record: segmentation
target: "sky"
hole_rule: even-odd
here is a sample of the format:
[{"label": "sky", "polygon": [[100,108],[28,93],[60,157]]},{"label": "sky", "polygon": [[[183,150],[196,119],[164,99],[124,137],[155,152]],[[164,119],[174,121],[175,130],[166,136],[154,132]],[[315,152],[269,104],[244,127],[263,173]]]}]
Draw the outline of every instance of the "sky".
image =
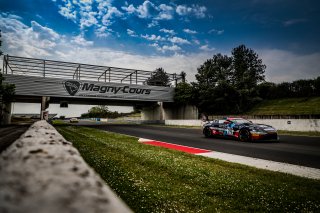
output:
[{"label": "sky", "polygon": [[233,48],[243,44],[255,51],[266,65],[266,80],[277,83],[294,80],[315,78],[320,75],[320,1],[316,0],[209,0],[164,0],[160,1],[152,0],[137,0],[133,1],[107,0],[0,0],[0,28],[2,32],[2,51],[6,54],[18,56],[39,58],[136,69],[153,70],[162,66],[167,73],[178,73],[185,71],[189,82],[195,81],[195,76],[198,67],[215,54],[219,53],[230,55]]}]

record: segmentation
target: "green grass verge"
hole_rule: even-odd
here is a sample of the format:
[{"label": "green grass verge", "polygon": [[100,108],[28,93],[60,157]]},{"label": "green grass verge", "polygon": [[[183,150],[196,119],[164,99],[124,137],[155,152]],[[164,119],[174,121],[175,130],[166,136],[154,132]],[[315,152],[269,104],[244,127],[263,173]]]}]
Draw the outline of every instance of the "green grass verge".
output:
[{"label": "green grass verge", "polygon": [[251,115],[305,115],[320,114],[320,97],[317,97],[313,98],[298,98],[282,99],[270,100],[266,100],[262,102],[256,106],[246,114]]},{"label": "green grass verge", "polygon": [[162,148],[142,144],[137,142],[137,138],[111,133],[89,128],[72,126],[56,126],[57,130],[78,149],[83,157],[102,177],[115,192],[136,212],[251,212],[255,211],[290,212],[320,212],[320,181],[302,178],[290,175],[267,171],[245,166],[188,154]]},{"label": "green grass verge", "polygon": [[279,135],[286,135],[301,136],[305,136],[320,137],[320,132],[310,131],[290,131],[282,130],[278,130]]}]

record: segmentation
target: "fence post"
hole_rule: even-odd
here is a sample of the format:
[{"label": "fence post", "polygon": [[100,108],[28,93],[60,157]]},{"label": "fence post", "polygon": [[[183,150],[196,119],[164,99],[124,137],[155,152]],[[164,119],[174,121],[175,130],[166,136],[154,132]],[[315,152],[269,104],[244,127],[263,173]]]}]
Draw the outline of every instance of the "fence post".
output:
[{"label": "fence post", "polygon": [[45,59],[43,62],[44,66],[43,75],[44,78],[45,76]]},{"label": "fence post", "polygon": [[109,69],[109,83],[111,80],[111,68],[109,67],[108,71]]}]

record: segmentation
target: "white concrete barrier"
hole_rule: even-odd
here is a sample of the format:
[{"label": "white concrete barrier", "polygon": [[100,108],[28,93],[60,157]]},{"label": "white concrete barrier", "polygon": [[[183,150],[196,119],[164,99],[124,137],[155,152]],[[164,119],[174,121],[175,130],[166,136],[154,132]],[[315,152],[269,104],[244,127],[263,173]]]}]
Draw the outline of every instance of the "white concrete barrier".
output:
[{"label": "white concrete barrier", "polygon": [[260,123],[270,125],[274,127],[279,130],[296,131],[313,131],[320,132],[320,119],[252,119],[250,120],[254,123]]},{"label": "white concrete barrier", "polygon": [[0,155],[0,212],[43,213],[64,213],[75,212],[79,213],[98,212],[132,212],[112,191],[99,176],[85,162],[76,149],[57,132],[55,128],[50,125],[45,121],[39,121],[34,124],[17,140]]},{"label": "white concrete barrier", "polygon": [[[320,119],[252,119],[250,120],[254,123],[258,123],[270,125],[274,127],[279,130],[296,131],[313,131],[320,132]],[[188,126],[202,126],[203,122],[200,120],[165,120],[165,125],[169,125]]]},{"label": "white concrete barrier", "polygon": [[205,123],[201,120],[165,120],[165,125],[183,126],[201,126]]}]

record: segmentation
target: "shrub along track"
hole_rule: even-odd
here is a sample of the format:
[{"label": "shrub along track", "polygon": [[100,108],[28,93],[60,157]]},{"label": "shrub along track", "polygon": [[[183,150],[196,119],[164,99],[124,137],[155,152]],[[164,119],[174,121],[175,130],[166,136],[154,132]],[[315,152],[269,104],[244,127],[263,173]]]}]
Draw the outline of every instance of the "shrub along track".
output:
[{"label": "shrub along track", "polygon": [[267,171],[198,156],[196,156],[162,148],[142,144],[137,142],[138,138],[111,133],[90,128],[71,126],[56,126],[57,130],[78,149],[84,158],[102,177],[117,194],[136,212],[214,212],[219,211],[226,212],[252,211],[301,212],[308,211],[315,212],[320,211],[320,181],[302,178],[290,175]]}]

